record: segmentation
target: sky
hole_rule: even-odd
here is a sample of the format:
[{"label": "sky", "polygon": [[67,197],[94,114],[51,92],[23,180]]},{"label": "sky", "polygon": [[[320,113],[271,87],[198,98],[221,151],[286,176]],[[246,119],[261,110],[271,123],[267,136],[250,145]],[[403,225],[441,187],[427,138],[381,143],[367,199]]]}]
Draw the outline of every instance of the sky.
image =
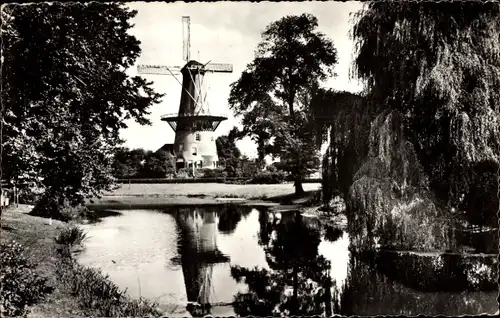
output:
[{"label": "sky", "polygon": [[[359,82],[350,79],[349,72],[353,58],[353,43],[349,37],[351,26],[351,14],[362,8],[362,2],[332,2],[253,2],[164,3],[130,2],[126,5],[139,12],[131,22],[135,25],[130,31],[141,43],[142,52],[135,64],[181,66],[185,63],[182,58],[182,16],[190,16],[191,24],[191,58],[201,62],[226,63],[233,63],[233,72],[209,74],[204,78],[208,89],[207,100],[211,113],[228,115],[228,120],[222,122],[215,132],[215,136],[226,135],[233,126],[241,127],[239,118],[235,118],[229,108],[227,100],[229,96],[230,84],[238,80],[241,74],[254,57],[254,53],[261,38],[261,32],[271,23],[287,15],[299,15],[303,13],[310,13],[318,18],[318,30],[331,38],[338,53],[338,63],[335,69],[337,76],[326,83],[327,87],[354,92],[358,92],[363,88]],[[128,127],[121,132],[126,147],[156,150],[166,143],[173,143],[175,134],[168,124],[160,120],[160,116],[167,113],[176,113],[179,107],[181,86],[172,75],[142,75],[149,81],[154,81],[153,87],[157,92],[165,94],[160,103],[152,106],[148,118],[152,121],[152,126],[142,126],[132,121],[127,122]],[[236,143],[239,149],[246,155],[252,158],[256,157],[256,146],[248,137]],[[137,75],[137,70],[135,65],[126,72],[132,76]]]}]

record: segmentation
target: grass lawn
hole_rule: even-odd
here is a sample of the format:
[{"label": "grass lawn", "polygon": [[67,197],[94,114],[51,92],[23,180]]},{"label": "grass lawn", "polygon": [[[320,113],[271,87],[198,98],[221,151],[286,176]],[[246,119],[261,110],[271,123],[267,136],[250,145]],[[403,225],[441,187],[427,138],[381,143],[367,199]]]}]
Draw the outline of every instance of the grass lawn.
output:
[{"label": "grass lawn", "polygon": [[55,288],[53,292],[47,296],[47,300],[33,306],[27,317],[85,317],[82,311],[78,309],[78,304],[73,296],[63,291],[60,287],[56,277],[55,270],[60,260],[56,253],[57,244],[53,241],[59,230],[67,225],[59,221],[28,215],[33,206],[25,205],[19,205],[18,208],[10,207],[2,211],[1,222],[1,229],[0,242],[9,242],[13,240],[27,247],[30,260],[38,264],[38,271],[41,275],[49,278],[49,284]]},{"label": "grass lawn", "polygon": [[277,204],[300,205],[310,200],[320,188],[321,183],[307,183],[303,185],[305,193],[299,197],[294,194],[295,190],[292,183],[282,184],[263,185],[255,184],[245,185],[214,183],[195,183],[191,184],[185,183],[183,184],[128,184],[122,185],[114,191],[105,193],[101,199],[87,200],[87,206],[94,209],[129,209],[133,208],[138,209],[160,209],[167,206],[184,205],[216,205],[225,204],[231,201],[231,199],[246,199],[249,204],[275,205]]},{"label": "grass lawn", "polygon": [[[126,184],[121,186],[115,191],[105,194],[105,196],[203,196],[216,198],[219,197],[230,197],[252,199],[268,199],[293,194],[295,190],[292,183],[282,184],[273,184],[269,185],[251,184],[244,185],[217,183],[194,183],[192,184]],[[305,183],[303,186],[305,191],[314,191],[320,189],[321,183]]]}]

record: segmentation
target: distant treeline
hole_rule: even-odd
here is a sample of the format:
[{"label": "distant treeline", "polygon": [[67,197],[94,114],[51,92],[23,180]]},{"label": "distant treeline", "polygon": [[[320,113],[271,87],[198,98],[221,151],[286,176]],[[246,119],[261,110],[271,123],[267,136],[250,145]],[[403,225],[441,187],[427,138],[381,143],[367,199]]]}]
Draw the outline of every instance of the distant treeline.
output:
[{"label": "distant treeline", "polygon": [[[195,169],[189,168],[175,169],[176,158],[171,153],[161,150],[155,152],[142,149],[136,149],[120,148],[115,155],[113,165],[113,175],[122,182],[131,183],[204,183],[209,182],[275,184],[293,180],[292,176],[288,173],[277,162],[265,167],[260,163],[245,156],[242,156],[235,144],[234,139],[222,136],[216,140],[217,144],[219,159],[222,167],[217,169]],[[319,179],[311,179],[311,182],[320,182]]]}]

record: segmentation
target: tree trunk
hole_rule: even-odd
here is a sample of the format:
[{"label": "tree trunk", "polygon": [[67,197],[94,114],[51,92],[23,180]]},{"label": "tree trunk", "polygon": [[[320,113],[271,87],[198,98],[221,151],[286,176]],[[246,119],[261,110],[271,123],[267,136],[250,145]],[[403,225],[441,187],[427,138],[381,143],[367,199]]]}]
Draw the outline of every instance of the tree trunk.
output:
[{"label": "tree trunk", "polygon": [[295,192],[296,195],[300,195],[304,193],[305,192],[303,188],[302,179],[303,178],[297,177],[294,182]]}]

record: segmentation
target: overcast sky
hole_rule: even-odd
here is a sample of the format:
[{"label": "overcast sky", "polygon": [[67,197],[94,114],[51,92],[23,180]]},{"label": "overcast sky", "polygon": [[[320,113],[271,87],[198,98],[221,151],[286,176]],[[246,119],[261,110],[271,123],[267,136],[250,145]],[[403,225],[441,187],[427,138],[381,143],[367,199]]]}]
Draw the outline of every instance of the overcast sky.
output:
[{"label": "overcast sky", "polygon": [[[349,79],[349,71],[353,56],[353,44],[348,35],[351,28],[351,14],[362,8],[361,2],[294,2],[260,3],[242,2],[192,3],[158,3],[132,2],[127,5],[139,12],[132,22],[135,26],[131,31],[141,42],[142,53],[136,64],[173,65],[182,65],[182,16],[191,16],[191,58],[203,62],[233,63],[233,73],[210,74],[206,76],[206,83],[209,87],[207,98],[211,112],[228,114],[229,119],[221,123],[215,134],[219,136],[225,134],[234,126],[239,126],[239,120],[232,115],[228,107],[229,85],[238,79],[247,64],[251,62],[256,48],[261,39],[261,33],[267,25],[287,15],[298,15],[304,13],[310,13],[318,18],[319,30],[332,39],[338,52],[339,63],[336,67],[337,77],[331,80],[327,85],[336,89],[356,92],[361,90],[361,85],[357,82]],[[180,99],[181,87],[174,77],[165,75],[142,75],[154,82],[154,87],[157,92],[166,94],[161,103],[153,106],[149,117],[152,122],[152,126],[141,126],[133,122],[127,122],[130,128],[122,130],[122,136],[126,141],[125,146],[132,148],[140,148],[156,150],[166,143],[173,143],[175,134],[167,123],[160,120],[162,114],[178,112]],[[241,151],[250,157],[256,157],[256,146],[247,138],[237,144]],[[135,67],[127,71],[131,75],[137,75]]]}]

